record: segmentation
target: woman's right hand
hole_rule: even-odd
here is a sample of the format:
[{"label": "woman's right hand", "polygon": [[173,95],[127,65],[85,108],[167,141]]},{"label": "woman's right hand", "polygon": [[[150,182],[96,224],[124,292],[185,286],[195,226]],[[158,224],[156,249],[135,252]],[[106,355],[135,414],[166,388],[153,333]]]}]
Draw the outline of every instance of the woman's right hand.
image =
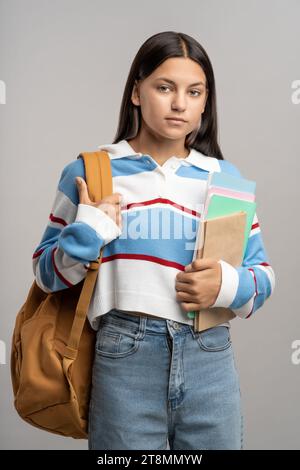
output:
[{"label": "woman's right hand", "polygon": [[119,193],[114,193],[111,195],[105,197],[98,202],[92,202],[89,197],[87,185],[84,179],[80,177],[76,177],[76,182],[78,190],[79,196],[79,203],[93,206],[99,209],[104,212],[122,229],[121,203],[122,195]]}]

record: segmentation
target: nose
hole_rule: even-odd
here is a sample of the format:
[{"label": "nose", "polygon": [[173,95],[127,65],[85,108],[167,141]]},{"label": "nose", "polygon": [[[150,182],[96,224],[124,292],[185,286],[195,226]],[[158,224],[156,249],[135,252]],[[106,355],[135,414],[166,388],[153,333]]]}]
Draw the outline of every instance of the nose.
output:
[{"label": "nose", "polygon": [[176,93],[172,102],[172,110],[183,111],[186,109],[186,99],[184,93]]}]

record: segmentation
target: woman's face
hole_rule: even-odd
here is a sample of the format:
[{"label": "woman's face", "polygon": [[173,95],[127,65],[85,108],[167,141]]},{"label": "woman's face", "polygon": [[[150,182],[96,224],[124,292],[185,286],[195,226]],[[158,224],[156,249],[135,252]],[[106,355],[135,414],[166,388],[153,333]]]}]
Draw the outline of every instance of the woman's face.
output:
[{"label": "woman's face", "polygon": [[[204,111],[208,93],[206,89],[206,77],[200,65],[194,61],[188,58],[178,57],[180,58],[170,58],[164,61],[153,73],[135,85],[132,95],[132,102],[136,105],[141,107],[142,119],[151,132],[162,137],[174,140],[183,139],[192,131],[200,126],[201,122],[201,116]],[[172,117],[182,118],[185,122],[180,121],[176,123],[168,119]]]}]

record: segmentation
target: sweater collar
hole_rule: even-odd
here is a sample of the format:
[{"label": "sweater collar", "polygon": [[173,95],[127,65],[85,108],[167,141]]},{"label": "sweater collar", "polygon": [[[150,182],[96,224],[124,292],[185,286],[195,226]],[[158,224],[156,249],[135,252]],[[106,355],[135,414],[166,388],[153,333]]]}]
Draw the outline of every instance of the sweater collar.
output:
[{"label": "sweater collar", "polygon": [[[209,172],[221,172],[220,167],[219,160],[214,157],[207,156],[195,149],[191,147],[188,157],[184,158],[178,158],[185,164],[190,164],[205,170]],[[98,146],[99,149],[107,151],[110,155],[110,159],[122,158],[130,156],[131,157],[136,157],[138,158],[144,155],[143,153],[136,153],[126,139],[124,139],[112,144],[105,144]]]}]

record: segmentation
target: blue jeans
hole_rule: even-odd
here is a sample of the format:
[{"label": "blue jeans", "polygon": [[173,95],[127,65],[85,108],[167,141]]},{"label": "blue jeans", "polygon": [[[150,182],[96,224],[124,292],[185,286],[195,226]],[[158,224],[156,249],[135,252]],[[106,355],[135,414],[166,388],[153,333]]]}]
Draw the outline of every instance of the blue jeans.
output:
[{"label": "blue jeans", "polygon": [[199,333],[194,331],[192,326],[170,320],[141,316],[136,316],[114,309],[101,317],[96,341],[89,415],[89,449],[104,450],[124,449],[139,450],[168,450],[243,449],[243,418],[241,410],[241,397],[238,373],[235,364],[229,328],[225,326],[214,327]]}]

